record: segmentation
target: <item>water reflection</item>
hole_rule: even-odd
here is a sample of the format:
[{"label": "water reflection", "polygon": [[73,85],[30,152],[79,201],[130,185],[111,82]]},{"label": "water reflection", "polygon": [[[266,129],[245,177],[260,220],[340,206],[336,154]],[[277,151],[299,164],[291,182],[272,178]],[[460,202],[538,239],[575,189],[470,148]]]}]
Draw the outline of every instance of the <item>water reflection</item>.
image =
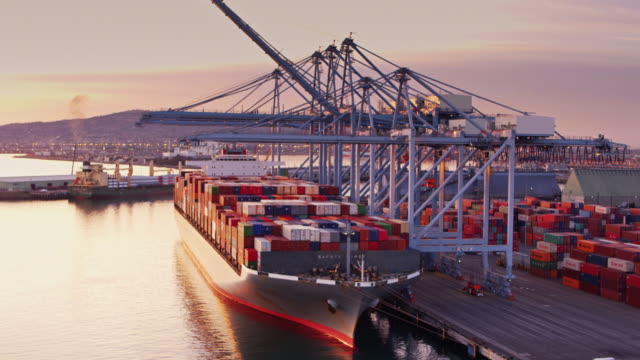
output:
[{"label": "water reflection", "polygon": [[421,331],[404,322],[379,312],[371,312],[365,314],[360,320],[357,328],[355,341],[356,347],[353,358],[359,360],[382,359],[411,360],[460,360],[465,358],[455,353],[450,354],[447,347],[433,345],[439,343],[436,337],[430,337],[428,332]]},{"label": "water reflection", "polygon": [[256,311],[227,299],[211,288],[203,278],[181,245],[176,244],[176,277],[188,323],[193,335],[194,351],[198,358],[215,359],[350,359],[352,351],[325,335],[303,326]]},{"label": "water reflection", "polygon": [[182,306],[186,316],[186,321],[192,337],[192,345],[197,358],[214,359],[237,359],[242,357],[237,347],[237,342],[228,312],[221,300],[212,294],[210,289],[200,275],[197,269],[189,258],[181,244],[176,244],[176,278],[178,290],[182,301]]}]

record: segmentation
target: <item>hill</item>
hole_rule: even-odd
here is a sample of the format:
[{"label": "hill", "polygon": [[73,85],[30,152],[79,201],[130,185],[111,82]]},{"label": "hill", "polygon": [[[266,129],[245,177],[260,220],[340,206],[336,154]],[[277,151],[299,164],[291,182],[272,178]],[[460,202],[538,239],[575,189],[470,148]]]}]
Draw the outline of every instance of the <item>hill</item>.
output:
[{"label": "hill", "polygon": [[222,127],[203,126],[151,125],[140,127],[134,126],[144,111],[140,110],[132,110],[84,119],[75,119],[46,122],[17,123],[0,126],[0,143],[83,143],[157,143],[176,140],[185,137],[203,133],[221,131]]}]

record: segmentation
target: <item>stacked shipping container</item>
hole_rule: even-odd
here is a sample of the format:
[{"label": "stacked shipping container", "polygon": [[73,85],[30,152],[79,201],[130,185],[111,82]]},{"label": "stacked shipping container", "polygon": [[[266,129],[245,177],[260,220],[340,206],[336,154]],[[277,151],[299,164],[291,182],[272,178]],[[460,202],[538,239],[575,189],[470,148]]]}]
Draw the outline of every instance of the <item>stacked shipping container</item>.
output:
[{"label": "stacked shipping container", "polygon": [[[281,177],[207,177],[200,173],[186,173],[176,181],[174,197],[175,204],[230,263],[237,269],[243,264],[251,268],[260,269],[261,253],[275,251],[334,251],[345,250],[348,245],[354,250],[406,250],[409,229],[407,221],[365,216],[365,206],[346,202],[339,194],[336,187]],[[352,227],[352,235],[348,236],[345,231],[348,222]]]}]

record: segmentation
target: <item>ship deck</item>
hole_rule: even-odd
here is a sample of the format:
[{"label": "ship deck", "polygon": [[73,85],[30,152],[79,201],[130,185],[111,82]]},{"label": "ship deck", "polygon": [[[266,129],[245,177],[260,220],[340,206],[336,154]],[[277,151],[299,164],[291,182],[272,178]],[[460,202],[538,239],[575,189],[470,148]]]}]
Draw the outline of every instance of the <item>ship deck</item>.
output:
[{"label": "ship deck", "polygon": [[[422,318],[429,319],[430,325],[441,328],[450,337],[465,345],[482,349],[489,358],[504,359],[588,359],[611,357],[617,360],[640,358],[640,310],[624,303],[616,302],[562,285],[560,280],[544,279],[532,276],[523,271],[516,271],[512,289],[515,300],[511,300],[485,292],[484,297],[474,297],[462,291],[466,281],[457,280],[440,273],[426,273],[413,285],[416,301],[413,310],[420,313]],[[466,267],[479,267],[479,256],[466,256]],[[497,272],[504,270],[498,267]]]}]

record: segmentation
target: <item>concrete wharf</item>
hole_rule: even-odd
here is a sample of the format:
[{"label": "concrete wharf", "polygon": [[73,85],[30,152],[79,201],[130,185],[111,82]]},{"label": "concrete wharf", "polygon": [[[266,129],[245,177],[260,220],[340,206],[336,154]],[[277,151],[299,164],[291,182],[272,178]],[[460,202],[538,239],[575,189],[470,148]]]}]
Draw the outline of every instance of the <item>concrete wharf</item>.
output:
[{"label": "concrete wharf", "polygon": [[[436,272],[425,272],[413,286],[416,300],[410,311],[418,315],[420,323],[425,324],[441,332],[442,336],[466,346],[470,353],[493,359],[547,360],[612,358],[616,360],[640,359],[640,310],[624,303],[613,301],[562,285],[559,279],[546,279],[535,277],[524,271],[516,271],[512,286],[514,301],[488,293],[481,297],[472,296],[461,290],[467,282]],[[469,261],[471,266],[477,266],[479,256],[466,256],[464,261]]]}]

